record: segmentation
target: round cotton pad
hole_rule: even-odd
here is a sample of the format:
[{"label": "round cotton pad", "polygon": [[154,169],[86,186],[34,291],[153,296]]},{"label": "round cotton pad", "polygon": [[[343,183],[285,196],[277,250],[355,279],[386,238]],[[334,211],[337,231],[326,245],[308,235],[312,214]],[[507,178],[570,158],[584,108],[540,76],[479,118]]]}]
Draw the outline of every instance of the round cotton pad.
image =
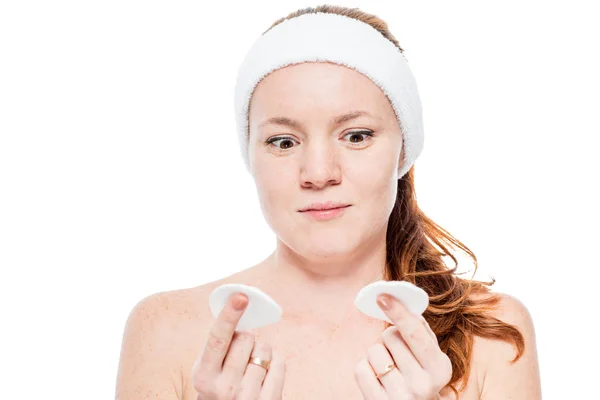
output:
[{"label": "round cotton pad", "polygon": [[258,328],[278,322],[281,319],[282,311],[279,305],[269,296],[258,288],[248,285],[233,283],[229,283],[220,286],[213,290],[209,298],[209,307],[214,317],[217,318],[227,302],[230,295],[239,292],[246,294],[249,301],[247,306],[235,329],[237,331]]},{"label": "round cotton pad", "polygon": [[357,295],[355,301],[355,305],[360,311],[369,316],[392,323],[393,323],[380,307],[377,305],[376,301],[379,295],[385,293],[389,294],[401,301],[406,308],[413,314],[420,315],[424,312],[428,305],[429,301],[427,293],[422,289],[406,281],[389,281],[381,280],[370,284],[361,289]]}]

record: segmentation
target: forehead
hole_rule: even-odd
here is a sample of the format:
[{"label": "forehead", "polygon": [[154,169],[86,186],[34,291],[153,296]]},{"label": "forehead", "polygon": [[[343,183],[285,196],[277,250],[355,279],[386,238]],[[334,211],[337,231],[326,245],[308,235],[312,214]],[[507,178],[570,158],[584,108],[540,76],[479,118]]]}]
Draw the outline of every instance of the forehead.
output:
[{"label": "forehead", "polygon": [[380,118],[394,117],[390,102],[380,88],[366,76],[348,67],[327,62],[307,62],[299,64],[287,66],[269,74],[258,84],[252,96],[249,113],[253,122],[261,122],[256,119],[272,117],[276,115],[293,115],[300,116],[307,113],[314,117],[314,112],[330,115],[337,115],[348,111],[357,109],[364,110]]}]

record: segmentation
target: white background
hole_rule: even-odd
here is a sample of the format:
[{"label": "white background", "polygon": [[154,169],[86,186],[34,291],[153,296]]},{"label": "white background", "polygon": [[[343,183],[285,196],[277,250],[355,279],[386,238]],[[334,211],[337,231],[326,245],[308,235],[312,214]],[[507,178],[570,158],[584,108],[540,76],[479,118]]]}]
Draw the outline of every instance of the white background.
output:
[{"label": "white background", "polygon": [[[276,242],[259,209],[252,180],[239,155],[233,115],[233,88],[239,63],[255,39],[277,19],[296,9],[319,4],[296,1],[211,2],[106,0],[102,1],[5,1],[0,4],[0,291],[1,308],[0,373],[1,398],[107,399],[113,397],[123,326],[133,305],[152,293],[201,285],[248,267],[268,256]],[[497,278],[496,290],[512,294],[527,306],[535,321],[544,399],[588,398],[598,393],[598,349],[592,326],[596,323],[598,268],[598,176],[599,97],[598,22],[590,1],[536,2],[523,0],[496,2],[468,1],[351,1],[330,4],[353,5],[383,18],[404,49],[419,86],[424,109],[426,145],[415,167],[419,203],[426,213],[475,252],[483,275]]]}]

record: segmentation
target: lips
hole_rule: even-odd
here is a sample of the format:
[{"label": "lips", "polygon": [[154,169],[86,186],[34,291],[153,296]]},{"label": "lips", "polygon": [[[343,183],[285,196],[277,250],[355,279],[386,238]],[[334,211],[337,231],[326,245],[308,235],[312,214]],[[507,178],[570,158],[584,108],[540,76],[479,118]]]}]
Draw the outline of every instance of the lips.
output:
[{"label": "lips", "polygon": [[340,202],[326,202],[324,203],[314,203],[304,208],[299,210],[299,212],[314,211],[322,211],[331,210],[339,208],[345,208],[349,206],[349,204]]},{"label": "lips", "polygon": [[311,218],[317,220],[323,221],[332,219],[342,215],[346,211],[344,210],[352,205],[344,203],[336,202],[328,202],[326,203],[315,203],[303,209],[299,210],[302,214]]}]

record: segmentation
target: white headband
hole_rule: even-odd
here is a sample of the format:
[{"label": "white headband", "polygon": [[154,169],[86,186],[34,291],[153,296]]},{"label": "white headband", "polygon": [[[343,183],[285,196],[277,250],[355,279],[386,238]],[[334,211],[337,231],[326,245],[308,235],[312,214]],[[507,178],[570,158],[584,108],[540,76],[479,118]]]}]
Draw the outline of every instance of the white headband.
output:
[{"label": "white headband", "polygon": [[421,152],[424,140],[421,102],[414,77],[410,70],[404,55],[395,45],[370,25],[350,17],[329,13],[309,13],[283,21],[259,37],[247,54],[239,69],[235,89],[235,108],[236,122],[242,154],[246,166],[249,171],[248,142],[248,112],[250,100],[255,88],[264,77],[276,70],[296,63],[326,61],[352,68],[366,76],[379,86],[390,102],[395,112],[404,135],[404,144],[405,158],[398,171],[400,179],[409,170]]}]

